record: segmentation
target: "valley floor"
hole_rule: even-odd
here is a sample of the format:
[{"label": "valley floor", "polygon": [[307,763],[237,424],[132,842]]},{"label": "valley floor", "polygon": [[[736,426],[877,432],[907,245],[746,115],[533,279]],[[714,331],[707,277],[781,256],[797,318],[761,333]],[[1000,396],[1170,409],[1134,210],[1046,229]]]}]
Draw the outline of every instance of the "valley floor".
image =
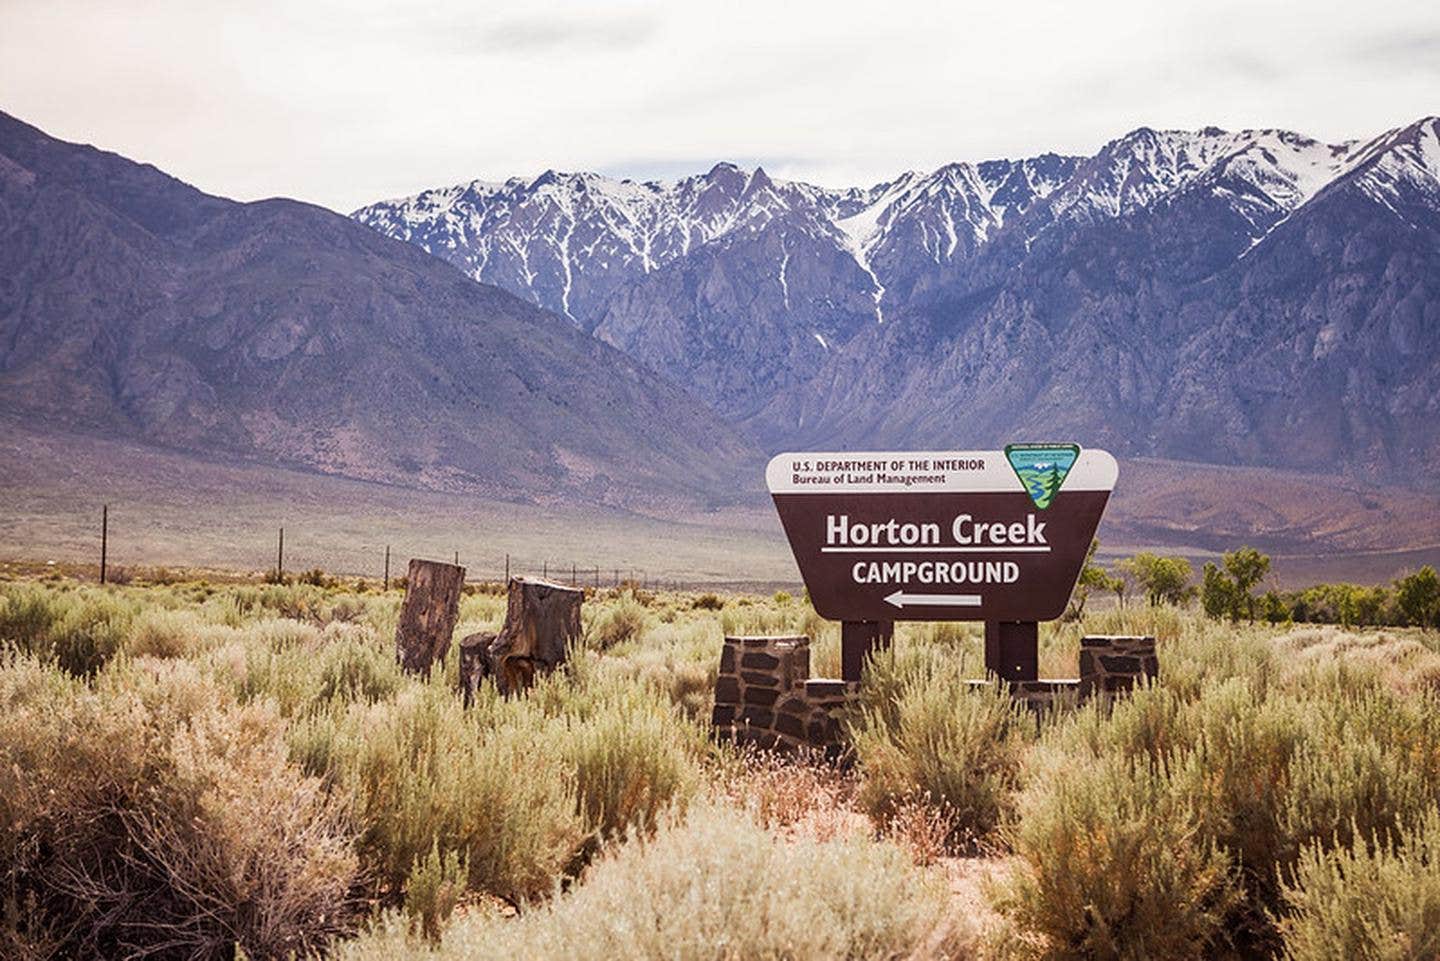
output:
[{"label": "valley floor", "polygon": [[[460,558],[471,579],[502,580],[509,554],[511,573],[540,573],[602,587],[626,578],[700,587],[796,588],[799,577],[773,509],[757,485],[752,506],[678,511],[672,506],[646,513],[609,508],[512,502],[386,485],[267,465],[202,461],[192,455],[91,436],[35,433],[16,421],[0,420],[0,559],[97,563],[101,505],[110,505],[111,564],[262,571],[274,567],[279,527],[286,528],[286,568],[379,577],[387,543],[392,549],[392,574],[400,573],[409,557]],[[1337,478],[1140,459],[1123,463],[1121,482],[1100,529],[1102,561],[1147,549],[1184,555],[1199,563],[1247,543],[1273,555],[1272,586],[1294,588],[1320,582],[1384,583],[1402,571],[1440,562],[1440,496],[1365,485]]]}]

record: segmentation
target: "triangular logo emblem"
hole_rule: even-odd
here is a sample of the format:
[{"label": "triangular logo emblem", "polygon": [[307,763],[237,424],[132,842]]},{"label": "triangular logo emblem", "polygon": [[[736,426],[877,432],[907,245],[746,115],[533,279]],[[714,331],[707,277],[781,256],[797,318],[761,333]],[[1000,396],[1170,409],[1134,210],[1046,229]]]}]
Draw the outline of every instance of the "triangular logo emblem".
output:
[{"label": "triangular logo emblem", "polygon": [[1073,444],[1012,444],[1005,447],[1006,458],[1037,508],[1046,509],[1052,502],[1079,456],[1080,446]]}]

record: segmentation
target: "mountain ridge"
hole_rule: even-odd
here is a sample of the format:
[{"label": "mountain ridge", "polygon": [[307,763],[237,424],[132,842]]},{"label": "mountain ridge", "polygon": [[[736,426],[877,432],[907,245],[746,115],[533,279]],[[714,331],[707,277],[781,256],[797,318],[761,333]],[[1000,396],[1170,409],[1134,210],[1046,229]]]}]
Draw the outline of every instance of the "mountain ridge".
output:
[{"label": "mountain ridge", "polygon": [[[642,185],[585,174],[548,174],[535,192],[516,180],[479,215],[453,187],[439,214],[418,199],[361,207],[356,218],[543,303],[562,273],[572,288],[593,275],[602,281],[565,307],[575,321],[709,403],[772,450],[787,446],[893,446],[944,443],[958,417],[967,446],[1064,429],[1125,454],[1339,472],[1431,486],[1434,473],[1406,477],[1404,464],[1415,457],[1435,468],[1439,434],[1421,423],[1440,387],[1434,283],[1440,228],[1440,120],[1429,117],[1369,139],[1328,144],[1281,129],[1172,131],[1138,128],[1084,158],[1047,154],[1025,159],[951,164],[867,187],[826,189],[720,163],[703,175]],[[1330,362],[1327,376],[1357,381],[1338,393],[1291,355],[1332,356],[1320,333],[1348,329],[1361,339],[1343,344],[1350,366]],[[1349,223],[1374,249],[1333,236],[1318,250],[1328,216]],[[1289,290],[1264,294],[1279,261],[1304,263],[1307,275],[1288,273]],[[553,242],[556,227],[600,238],[575,252]],[[1266,413],[1255,389],[1267,383],[1281,395],[1282,417]],[[1255,383],[1241,368],[1275,377]],[[531,273],[512,273],[518,257]]]},{"label": "mountain ridge", "polygon": [[708,410],[639,364],[560,319],[498,288],[474,283],[447,264],[322,208],[280,198],[245,204],[210,196],[157,170],[93,148],[62,142],[0,113],[0,409],[61,429],[114,434],[174,449],[264,460],[362,479],[532,501],[585,500],[616,506],[706,505],[734,500],[737,481],[759,454]]}]

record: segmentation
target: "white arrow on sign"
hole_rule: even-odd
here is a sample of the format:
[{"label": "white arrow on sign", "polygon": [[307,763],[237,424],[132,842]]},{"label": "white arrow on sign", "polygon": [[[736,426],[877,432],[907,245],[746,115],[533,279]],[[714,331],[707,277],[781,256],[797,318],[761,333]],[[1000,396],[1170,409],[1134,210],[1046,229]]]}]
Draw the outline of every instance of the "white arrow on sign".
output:
[{"label": "white arrow on sign", "polygon": [[907,593],[902,590],[897,590],[883,599],[888,603],[902,609],[906,606],[950,606],[973,607],[982,605],[981,596],[977,594],[929,594]]}]

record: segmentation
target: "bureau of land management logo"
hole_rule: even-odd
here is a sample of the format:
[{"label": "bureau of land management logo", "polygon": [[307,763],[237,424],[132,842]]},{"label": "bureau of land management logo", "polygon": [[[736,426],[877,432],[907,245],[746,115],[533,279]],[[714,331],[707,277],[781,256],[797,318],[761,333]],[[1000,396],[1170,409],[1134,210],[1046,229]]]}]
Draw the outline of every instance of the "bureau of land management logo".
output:
[{"label": "bureau of land management logo", "polygon": [[1081,449],[1077,444],[1010,444],[1003,449],[1006,457],[1037,509],[1045,509],[1050,505],[1078,457]]}]

